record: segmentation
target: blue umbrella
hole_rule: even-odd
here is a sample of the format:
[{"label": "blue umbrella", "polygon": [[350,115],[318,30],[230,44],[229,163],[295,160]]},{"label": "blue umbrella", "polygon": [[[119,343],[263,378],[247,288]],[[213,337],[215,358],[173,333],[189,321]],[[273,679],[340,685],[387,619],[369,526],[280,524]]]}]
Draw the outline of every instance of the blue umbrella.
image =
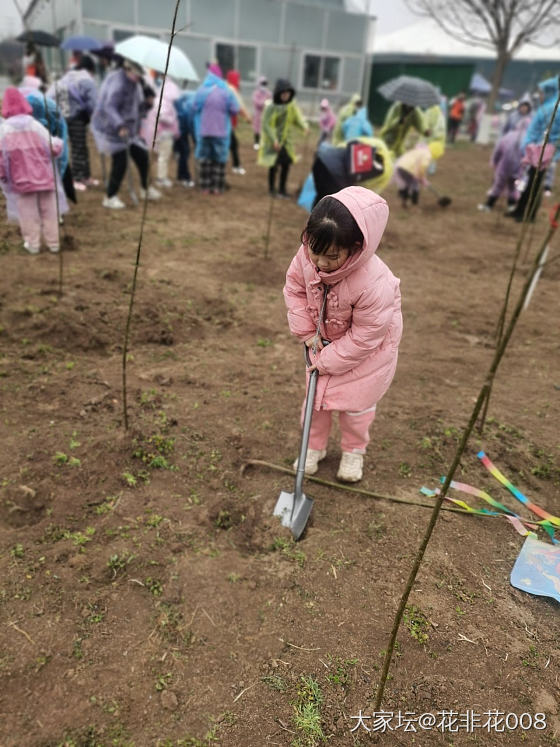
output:
[{"label": "blue umbrella", "polygon": [[64,50],[77,51],[94,51],[102,48],[103,44],[94,38],[87,36],[75,35],[77,36],[71,36],[66,39],[60,44],[60,48]]}]

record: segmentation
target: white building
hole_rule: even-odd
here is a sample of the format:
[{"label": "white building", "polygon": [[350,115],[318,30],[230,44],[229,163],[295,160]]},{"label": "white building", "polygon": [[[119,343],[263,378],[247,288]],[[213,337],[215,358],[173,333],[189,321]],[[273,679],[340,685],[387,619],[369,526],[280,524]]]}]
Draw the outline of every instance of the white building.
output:
[{"label": "white building", "polygon": [[[187,53],[202,79],[208,61],[217,59],[225,70],[235,67],[241,72],[242,87],[252,89],[259,75],[266,75],[272,86],[278,77],[288,78],[297,90],[299,99],[315,105],[325,95],[335,106],[356,91],[366,91],[367,49],[374,19],[366,14],[355,0],[320,0],[181,0],[177,20],[178,34],[173,42]],[[119,41],[133,34],[140,33],[168,40],[176,0],[32,0],[26,13],[27,27],[55,33],[62,39],[75,34],[89,35],[101,40]]]}]

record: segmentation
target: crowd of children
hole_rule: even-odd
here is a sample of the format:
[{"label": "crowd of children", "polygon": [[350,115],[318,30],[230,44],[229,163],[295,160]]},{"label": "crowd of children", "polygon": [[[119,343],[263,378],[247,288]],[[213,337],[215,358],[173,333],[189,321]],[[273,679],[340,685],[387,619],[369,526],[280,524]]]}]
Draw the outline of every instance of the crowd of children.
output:
[{"label": "crowd of children", "polygon": [[[130,159],[138,169],[142,197],[157,201],[174,182],[169,170],[175,153],[178,183],[190,189],[197,185],[203,194],[219,196],[227,189],[226,166],[231,156],[233,174],[244,176],[236,130],[239,116],[252,124],[257,163],[267,169],[270,197],[287,198],[290,167],[296,160],[295,132],[308,133],[308,123],[296,101],[296,91],[288,80],[278,78],[271,92],[267,78],[261,76],[252,95],[252,117],[241,96],[239,71],[229,69],[225,77],[218,63],[209,63],[204,80],[195,91],[181,91],[176,83],[127,59],[118,58],[98,88],[92,59],[82,54],[71,69],[46,91],[45,70],[29,57],[21,87],[5,90],[0,128],[0,183],[6,199],[8,217],[19,221],[25,250],[37,255],[42,239],[51,253],[59,252],[59,221],[77,192],[99,184],[91,175],[88,147],[88,125],[99,152],[111,160],[102,205],[110,210],[126,207],[118,195]],[[339,412],[342,456],[337,477],[352,483],[362,478],[363,459],[377,405],[393,380],[402,330],[399,282],[375,253],[388,219],[388,205],[373,189],[382,189],[393,175],[403,207],[418,204],[420,189],[444,152],[447,140],[454,142],[465,115],[465,96],[461,93],[451,102],[447,124],[443,106],[436,105],[424,110],[401,101],[393,102],[376,137],[360,95],[356,94],[335,114],[326,98],[321,100],[318,115],[320,135],[311,176],[317,184],[299,249],[288,269],[284,291],[291,332],[313,351],[310,371],[320,372],[305,471],[313,474],[326,454],[333,412]],[[491,157],[495,178],[480,211],[490,211],[505,190],[509,215],[518,220],[536,215],[537,200],[528,205],[529,196],[551,181],[560,133],[560,115],[553,119],[549,134],[550,144],[541,156],[540,149],[558,97],[558,78],[540,83],[541,101],[535,112],[527,96],[509,116]],[[149,149],[153,146],[157,154],[155,185],[150,184]],[[470,117],[467,131],[471,138],[480,120]],[[197,166],[191,172],[191,152]]]}]

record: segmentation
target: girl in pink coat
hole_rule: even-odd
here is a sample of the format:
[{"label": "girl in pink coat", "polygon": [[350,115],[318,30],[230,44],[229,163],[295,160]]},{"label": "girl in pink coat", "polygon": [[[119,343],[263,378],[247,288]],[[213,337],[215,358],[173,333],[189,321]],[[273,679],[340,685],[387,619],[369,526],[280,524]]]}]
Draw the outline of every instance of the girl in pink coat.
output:
[{"label": "girl in pink coat", "polygon": [[[377,404],[389,387],[395,372],[402,329],[401,301],[399,281],[375,253],[387,223],[389,210],[386,201],[370,190],[362,187],[349,187],[324,198],[315,207],[302,234],[302,243],[288,270],[284,290],[290,331],[315,353],[310,371],[317,369],[319,373],[305,472],[312,475],[318,470],[318,462],[325,457],[333,411],[339,411],[342,457],[337,477],[350,483],[360,480],[363,473],[363,458],[369,439],[369,427],[374,419]],[[319,318],[326,293],[324,319]]]},{"label": "girl in pink coat", "polygon": [[2,115],[5,119],[0,126],[0,184],[6,197],[8,218],[18,218],[24,242],[24,248],[33,255],[40,252],[41,230],[51,252],[59,252],[59,240],[55,190],[56,186],[51,157],[51,148],[55,157],[62,153],[63,143],[61,139],[49,136],[47,129],[31,116],[32,107],[17,88],[10,87],[5,90],[2,102]]}]

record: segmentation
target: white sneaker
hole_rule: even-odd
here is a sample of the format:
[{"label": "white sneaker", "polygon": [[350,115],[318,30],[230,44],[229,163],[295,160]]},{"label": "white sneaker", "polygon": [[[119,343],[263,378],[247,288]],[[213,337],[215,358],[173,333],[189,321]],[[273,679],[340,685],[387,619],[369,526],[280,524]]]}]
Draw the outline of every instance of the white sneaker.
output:
[{"label": "white sneaker", "polygon": [[37,248],[32,248],[27,241],[24,241],[23,246],[23,247],[28,253],[33,254],[39,254],[41,249]]},{"label": "white sneaker", "polygon": [[483,203],[477,205],[477,207],[479,211],[484,212],[489,212],[492,210],[491,209],[487,204]]},{"label": "white sneaker", "polygon": [[158,179],[157,178],[156,183],[158,187],[166,188],[170,188],[173,186],[173,182],[168,178],[163,178],[165,179]]},{"label": "white sneaker", "polygon": [[[325,458],[327,452],[325,449],[321,450],[308,449],[306,456],[305,469],[305,473],[309,475],[315,474],[318,470],[318,462]],[[293,462],[293,469],[297,471],[299,458]]]},{"label": "white sneaker", "polygon": [[194,188],[195,186],[195,182],[192,180],[183,180],[179,183],[186,188]]},{"label": "white sneaker", "polygon": [[258,151],[260,149],[260,145],[256,143],[253,145],[253,149],[256,151]]},{"label": "white sneaker", "polygon": [[233,173],[240,175],[244,175],[246,174],[246,170],[242,167],[241,166],[239,167],[234,167],[232,170]]},{"label": "white sneaker", "polygon": [[[150,185],[148,188],[147,193],[148,200],[159,200],[163,194],[154,187]],[[145,199],[146,191],[142,188],[140,188],[140,195],[141,199]]]},{"label": "white sneaker", "polygon": [[49,252],[53,253],[57,253],[60,251],[59,246],[52,246],[50,247],[49,248]]},{"label": "white sneaker", "polygon": [[125,203],[117,196],[119,195],[115,195],[111,197],[104,197],[102,204],[104,207],[112,209],[122,209],[126,207]]},{"label": "white sneaker", "polygon": [[337,478],[346,482],[357,482],[361,480],[363,475],[363,455],[361,454],[350,452],[342,452],[342,456],[337,474]]}]

